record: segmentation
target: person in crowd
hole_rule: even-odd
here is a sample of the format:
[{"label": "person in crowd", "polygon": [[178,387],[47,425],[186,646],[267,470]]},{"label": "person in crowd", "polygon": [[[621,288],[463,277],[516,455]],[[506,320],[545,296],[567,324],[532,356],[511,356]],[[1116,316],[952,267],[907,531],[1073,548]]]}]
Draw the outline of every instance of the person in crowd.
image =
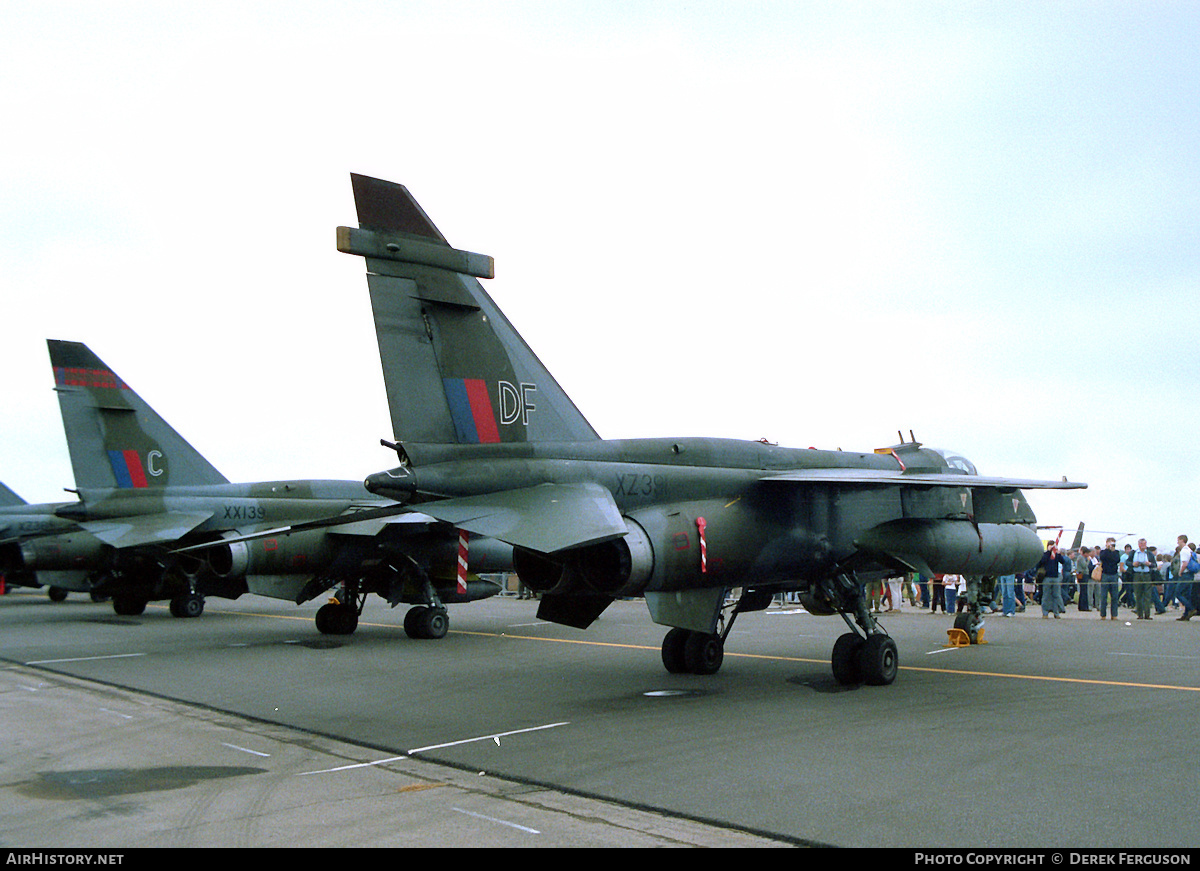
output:
[{"label": "person in crowd", "polygon": [[877,614],[881,612],[884,585],[882,579],[875,579],[868,582],[866,586],[866,591],[870,610],[872,614]]},{"label": "person in crowd", "polygon": [[999,578],[1001,601],[1001,609],[1003,617],[1013,617],[1016,612],[1016,602],[1015,589],[1017,581],[1017,576],[1014,574],[1010,575],[1004,575]]},{"label": "person in crowd", "polygon": [[944,592],[944,608],[947,613],[956,613],[956,604],[959,590],[963,585],[962,583],[963,579],[961,575],[953,574],[947,574],[943,576]]},{"label": "person in crowd", "polygon": [[1134,596],[1136,619],[1141,620],[1150,620],[1151,601],[1150,590],[1152,583],[1152,569],[1156,567],[1153,556],[1148,549],[1146,539],[1140,538],[1136,549],[1133,553],[1129,562]]},{"label": "person in crowd", "polygon": [[1168,606],[1177,609],[1181,608],[1186,612],[1190,607],[1190,589],[1185,589],[1185,585],[1180,581],[1180,555],[1182,546],[1178,541],[1168,568],[1166,590],[1166,602]]},{"label": "person in crowd", "polygon": [[1089,592],[1091,561],[1090,557],[1091,549],[1086,546],[1082,546],[1075,561],[1075,572],[1077,583],[1079,587],[1078,610],[1082,612],[1090,611],[1089,602]]},{"label": "person in crowd", "polygon": [[1179,535],[1177,541],[1179,548],[1179,567],[1177,589],[1189,598],[1183,614],[1178,620],[1182,621],[1189,621],[1196,613],[1196,606],[1200,604],[1194,570],[1189,568],[1194,552],[1186,535]]},{"label": "person in crowd", "polygon": [[1055,619],[1059,619],[1064,610],[1061,592],[1063,578],[1069,576],[1072,568],[1066,556],[1060,553],[1056,544],[1051,543],[1038,563],[1039,574],[1044,572],[1042,587],[1041,607],[1043,618],[1048,618],[1052,613]]},{"label": "person in crowd", "polygon": [[1133,581],[1130,563],[1133,551],[1132,545],[1126,544],[1123,549],[1121,560],[1122,561],[1120,577],[1121,582],[1120,587],[1119,600],[1122,605],[1130,609],[1134,609],[1133,588]]},{"label": "person in crowd", "polygon": [[947,613],[946,603],[944,591],[943,579],[942,575],[935,574],[930,580],[931,584],[931,613],[936,614],[938,606],[940,605],[943,613]]},{"label": "person in crowd", "polygon": [[1106,619],[1106,602],[1111,602],[1111,615],[1108,619],[1116,620],[1118,612],[1118,579],[1121,567],[1121,553],[1116,550],[1115,538],[1109,536],[1106,540],[1105,548],[1098,555],[1101,567],[1100,593],[1098,602],[1101,620]]}]

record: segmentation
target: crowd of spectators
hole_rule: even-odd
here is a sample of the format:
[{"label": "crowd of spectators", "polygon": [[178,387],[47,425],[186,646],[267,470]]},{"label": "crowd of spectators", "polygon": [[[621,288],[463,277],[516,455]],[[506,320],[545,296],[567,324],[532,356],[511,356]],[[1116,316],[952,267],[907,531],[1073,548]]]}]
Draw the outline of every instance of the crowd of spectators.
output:
[{"label": "crowd of spectators", "polygon": [[[1200,602],[1200,556],[1186,535],[1180,535],[1173,550],[1147,546],[1145,538],[1118,548],[1114,537],[1106,540],[1104,547],[1084,547],[1062,551],[1052,542],[1037,565],[1026,572],[997,579],[990,610],[1010,617],[1038,604],[1044,618],[1058,618],[1072,605],[1081,613],[1098,612],[1100,619],[1117,619],[1120,607],[1133,612],[1140,621],[1170,614],[1180,621],[1189,621],[1197,612],[1196,604]],[[966,601],[957,594],[966,590],[963,577],[956,575],[936,575],[930,579],[918,574],[871,584],[867,591],[872,612],[892,610],[906,602],[915,608],[953,613],[963,607]]]}]

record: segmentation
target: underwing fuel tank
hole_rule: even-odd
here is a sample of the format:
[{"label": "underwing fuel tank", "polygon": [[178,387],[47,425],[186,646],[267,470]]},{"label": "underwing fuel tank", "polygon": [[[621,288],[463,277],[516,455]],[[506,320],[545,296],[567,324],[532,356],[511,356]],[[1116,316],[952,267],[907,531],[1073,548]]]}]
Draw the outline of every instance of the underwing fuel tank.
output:
[{"label": "underwing fuel tank", "polygon": [[887,522],[871,528],[856,539],[855,544],[862,550],[886,554],[922,572],[999,576],[1026,571],[1037,563],[1043,552],[1043,544],[1031,528],[1017,524],[975,524],[965,520],[938,520],[907,518]]}]

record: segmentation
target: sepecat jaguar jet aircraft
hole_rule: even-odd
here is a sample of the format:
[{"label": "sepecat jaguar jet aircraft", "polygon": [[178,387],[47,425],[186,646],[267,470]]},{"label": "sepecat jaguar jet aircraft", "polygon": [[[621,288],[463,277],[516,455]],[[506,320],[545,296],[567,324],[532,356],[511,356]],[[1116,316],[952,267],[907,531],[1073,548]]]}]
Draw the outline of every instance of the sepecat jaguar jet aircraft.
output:
[{"label": "sepecat jaguar jet aircraft", "polygon": [[[364,257],[394,427],[400,467],[368,477],[367,489],[479,535],[493,537],[514,546],[514,569],[526,585],[541,592],[538,618],[584,629],[617,597],[644,597],[652,620],[669,628],[662,645],[662,661],[671,672],[715,673],[722,664],[724,645],[738,614],[766,608],[776,593],[795,590],[810,613],[841,616],[849,630],[833,645],[832,670],[838,682],[890,684],[900,663],[895,642],[869,613],[863,582],[906,572],[962,574],[968,578],[970,607],[958,620],[973,641],[977,638],[985,579],[1029,569],[1043,553],[1033,514],[1021,490],[1082,488],[1082,483],[983,477],[966,458],[924,447],[914,439],[869,452],[792,449],[759,442],[712,438],[601,439],[476,279],[493,277],[492,258],[451,247],[403,185],[353,174],[359,228],[338,227],[338,250]],[[741,588],[737,601],[727,604],[729,591]]]},{"label": "sepecat jaguar jet aircraft", "polygon": [[[338,584],[340,595],[317,611],[316,624],[322,633],[352,634],[368,593],[376,593],[392,604],[412,603],[404,624],[411,638],[441,638],[448,629],[447,603],[467,602],[497,594],[500,586],[473,573],[508,570],[512,548],[501,543],[464,539],[464,534],[423,514],[379,518],[375,512],[390,501],[367,493],[359,481],[307,480],[231,483],[83,343],[49,340],[48,345],[79,501],[51,507],[55,522],[74,525],[69,533],[15,535],[0,552],[0,569],[21,577],[52,578],[59,588],[110,597],[118,615],[139,615],[151,600],[169,600],[172,616],[199,617],[207,595],[235,598],[246,592],[303,603]],[[291,535],[274,535],[270,531],[283,525],[335,517],[348,523]],[[235,539],[250,531],[262,534],[250,542]],[[198,553],[182,553],[184,546],[204,545]],[[464,551],[469,545],[472,572],[467,572]]]}]

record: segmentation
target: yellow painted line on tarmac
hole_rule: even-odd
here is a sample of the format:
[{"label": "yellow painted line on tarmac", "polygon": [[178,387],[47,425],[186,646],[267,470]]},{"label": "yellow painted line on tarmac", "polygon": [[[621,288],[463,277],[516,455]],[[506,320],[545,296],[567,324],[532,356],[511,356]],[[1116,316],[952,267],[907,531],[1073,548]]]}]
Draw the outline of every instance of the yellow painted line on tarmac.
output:
[{"label": "yellow painted line on tarmac", "polygon": [[[982,677],[1127,688],[1200,692],[1200,687],[1136,682],[991,672],[901,665],[898,669],[906,671],[974,677]],[[660,648],[656,646],[577,639],[548,638],[499,632],[485,632],[451,629],[449,634],[552,643],[601,647],[659,652]],[[740,658],[824,665],[828,665],[828,659],[819,659],[748,653],[726,652],[724,656]],[[311,622],[311,617],[241,612],[223,612],[252,616]],[[359,626],[368,626],[403,631],[402,627],[391,624],[360,622]]]},{"label": "yellow painted line on tarmac", "polygon": [[1019,674],[918,667],[900,666],[904,670],[970,676],[991,677],[1064,683],[1144,689],[1175,690],[1189,692],[1200,692],[1200,687],[1110,680],[1059,677],[1043,675],[1023,675]]}]

